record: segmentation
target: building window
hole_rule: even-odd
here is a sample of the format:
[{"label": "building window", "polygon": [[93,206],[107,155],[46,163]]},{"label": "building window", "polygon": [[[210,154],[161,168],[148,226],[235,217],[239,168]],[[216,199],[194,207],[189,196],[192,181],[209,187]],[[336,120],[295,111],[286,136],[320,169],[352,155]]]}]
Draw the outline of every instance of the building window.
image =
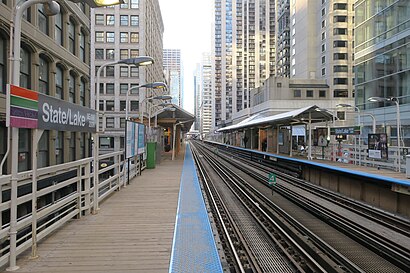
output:
[{"label": "building window", "polygon": [[85,158],[86,156],[86,151],[85,147],[86,148],[85,144],[86,140],[85,142],[86,135],[85,133],[81,133],[80,142],[80,157],[78,158]]},{"label": "building window", "polygon": [[38,143],[38,168],[46,167],[49,166],[49,131],[45,129]]},{"label": "building window", "polygon": [[6,92],[6,40],[4,39],[0,36],[0,93],[5,94]]},{"label": "building window", "polygon": [[69,79],[69,102],[74,103],[76,102],[76,80],[75,76],[71,73],[70,72]]},{"label": "building window", "polygon": [[326,36],[325,32],[322,32],[321,36],[322,40],[325,40]]},{"label": "building window", "polygon": [[114,111],[114,101],[112,100],[107,100],[106,103],[106,111]]},{"label": "building window", "polygon": [[334,78],[334,85],[347,85],[348,83],[348,79],[346,78]]},{"label": "building window", "polygon": [[19,131],[19,150],[18,148],[19,157],[18,170],[19,172],[28,170],[30,166],[31,158],[30,159],[31,152],[30,154],[31,148],[31,144],[32,142],[30,133],[31,129],[20,128]]},{"label": "building window", "polygon": [[134,32],[131,33],[130,42],[133,43],[139,43],[139,34],[140,33]]},{"label": "building window", "polygon": [[76,159],[76,134],[75,132],[71,132],[70,137],[69,150],[69,154],[70,162],[75,161]]},{"label": "building window", "polygon": [[347,35],[347,28],[334,28],[334,35]]},{"label": "building window", "polygon": [[103,60],[104,58],[104,49],[95,49],[95,59],[99,60]]},{"label": "building window", "polygon": [[114,49],[106,49],[106,59],[109,60],[113,60],[115,56],[115,54]]},{"label": "building window", "polygon": [[337,111],[336,115],[338,119],[339,120],[343,121],[346,120],[345,113],[344,111]]},{"label": "building window", "polygon": [[81,79],[80,84],[80,105],[85,106],[85,98],[86,88],[86,84],[84,80],[85,79]]},{"label": "building window", "polygon": [[102,31],[96,31],[95,34],[95,42],[103,43],[104,41],[104,32]]},{"label": "building window", "polygon": [[321,73],[322,76],[326,75],[326,68],[322,68]]},{"label": "building window", "polygon": [[128,32],[121,32],[120,35],[120,42],[123,43],[128,43],[129,39],[128,35],[129,36]]},{"label": "building window", "polygon": [[139,16],[137,15],[131,15],[130,22],[132,27],[133,26],[139,26]]},{"label": "building window", "polygon": [[102,14],[96,14],[95,17],[95,25],[104,25],[104,15]]},{"label": "building window", "polygon": [[313,98],[314,93],[313,90],[306,90],[306,97],[309,98]]},{"label": "building window", "polygon": [[326,61],[326,57],[324,56],[322,56],[321,61],[323,65]]},{"label": "building window", "polygon": [[49,64],[47,60],[44,57],[40,56],[39,63],[39,92],[43,93],[48,95],[49,93]]},{"label": "building window", "polygon": [[120,111],[126,111],[126,101],[122,100],[120,102]]},{"label": "building window", "polygon": [[25,49],[26,48],[21,48],[21,57],[20,76],[20,86],[29,89],[31,86],[31,56],[30,52]]},{"label": "building window", "polygon": [[347,16],[334,16],[334,23],[341,22],[347,22]]},{"label": "building window", "polygon": [[332,68],[334,68],[334,73],[341,72],[348,72],[348,66],[346,65],[336,65]]},{"label": "building window", "polygon": [[347,41],[337,40],[333,42],[333,44],[334,48],[343,47],[347,47]]},{"label": "building window", "polygon": [[114,43],[115,41],[115,33],[113,32],[106,32],[106,42],[109,43]]},{"label": "building window", "polygon": [[131,101],[130,108],[131,111],[139,111],[139,101]]},{"label": "building window", "polygon": [[137,49],[130,49],[130,58],[135,58],[139,56],[139,50]]},{"label": "building window", "polygon": [[325,44],[322,44],[321,47],[321,51],[324,52],[325,50]]},{"label": "building window", "polygon": [[278,82],[277,85],[278,88],[281,88],[282,87],[282,83]]},{"label": "building window", "polygon": [[345,3],[335,3],[333,7],[334,10],[347,10],[347,4]]},{"label": "building window", "polygon": [[114,75],[114,70],[115,72],[114,67],[115,66],[107,66],[106,69],[106,75],[104,76],[109,77],[113,77]]},{"label": "building window", "polygon": [[79,58],[80,56],[81,61],[86,62],[86,56],[85,51],[86,41],[85,43],[86,38],[84,37],[86,36],[81,30],[80,35],[80,54]]},{"label": "building window", "polygon": [[113,95],[115,90],[114,85],[114,83],[106,83],[106,94],[108,94]]},{"label": "building window", "polygon": [[57,44],[62,45],[63,45],[63,18],[61,12],[56,15],[55,16],[55,40]]},{"label": "building window", "polygon": [[322,7],[321,14],[323,16],[324,16],[326,12],[324,7],[323,9]]},{"label": "building window", "polygon": [[321,27],[324,28],[326,26],[326,22],[324,19],[321,23]]},{"label": "building window", "polygon": [[109,26],[114,26],[115,22],[115,16],[113,15],[106,15],[106,25]]},{"label": "building window", "polygon": [[58,131],[56,140],[55,141],[55,150],[56,160],[56,164],[60,164],[64,163],[64,153],[63,155],[64,149],[64,132],[60,131]]},{"label": "building window", "polygon": [[43,5],[39,5],[38,8],[38,27],[40,31],[47,35],[49,34],[48,29],[48,18],[45,13]]},{"label": "building window", "polygon": [[128,59],[128,49],[120,49],[120,58],[121,60]]},{"label": "building window", "polygon": [[334,60],[348,60],[348,54],[346,53],[334,53]]},{"label": "building window", "polygon": [[120,118],[120,128],[125,128],[125,118]]},{"label": "building window", "polygon": [[120,5],[120,8],[123,9],[128,9],[128,7],[129,7],[127,2],[125,2],[125,3]]},{"label": "building window", "polygon": [[115,148],[114,147],[114,138],[112,137],[100,137],[100,148],[111,149]]},{"label": "building window", "polygon": [[120,94],[126,94],[128,89],[128,84],[120,84]]},{"label": "building window", "polygon": [[128,26],[129,22],[128,24],[128,17],[129,19],[128,15],[120,15],[120,25],[123,26]]},{"label": "building window", "polygon": [[326,90],[319,90],[319,98],[326,98]]},{"label": "building window", "polygon": [[106,120],[106,128],[114,128],[114,117],[107,117]]},{"label": "building window", "polygon": [[131,9],[138,9],[139,7],[139,0],[130,0],[130,5]]},{"label": "building window", "polygon": [[63,85],[64,81],[63,76],[63,69],[59,66],[57,66],[56,69],[55,79],[56,83],[56,92],[55,97],[59,98],[60,99],[64,99],[63,92]]},{"label": "building window", "polygon": [[[69,23],[68,31],[69,33],[69,51],[73,54],[75,55],[76,51],[75,52],[76,39],[75,34],[76,36],[75,29],[75,24],[73,20],[70,20]],[[97,40],[97,34],[96,36],[96,42]]]},{"label": "building window", "polygon": [[301,90],[293,90],[294,96],[296,98],[300,98],[301,96]]},{"label": "building window", "polygon": [[128,66],[121,66],[120,69],[120,77],[128,77]]},{"label": "building window", "polygon": [[138,67],[130,67],[130,77],[137,78],[139,78],[139,71]]},{"label": "building window", "polygon": [[348,90],[346,89],[335,89],[334,92],[334,97],[340,97],[347,98],[348,96]]}]

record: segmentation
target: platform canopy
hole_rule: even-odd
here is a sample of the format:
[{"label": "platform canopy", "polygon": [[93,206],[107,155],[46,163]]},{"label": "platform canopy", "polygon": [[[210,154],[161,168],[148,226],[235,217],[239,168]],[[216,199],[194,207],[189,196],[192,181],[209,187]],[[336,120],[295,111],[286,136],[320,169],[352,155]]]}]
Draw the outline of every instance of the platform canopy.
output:
[{"label": "platform canopy", "polygon": [[291,111],[269,116],[261,117],[257,114],[246,119],[237,124],[232,125],[218,129],[217,131],[220,132],[234,131],[240,129],[254,127],[260,127],[276,125],[278,124],[283,125],[295,125],[308,124],[310,119],[310,123],[316,123],[320,122],[333,121],[333,119],[337,119],[329,110],[321,108],[315,105],[302,108]]},{"label": "platform canopy", "polygon": [[176,124],[180,126],[181,126],[182,131],[189,131],[195,119],[194,115],[188,112],[182,108],[174,104],[167,106],[167,108],[173,108],[176,110],[174,111],[167,111],[165,110],[157,114],[157,121],[158,125],[165,125]]}]

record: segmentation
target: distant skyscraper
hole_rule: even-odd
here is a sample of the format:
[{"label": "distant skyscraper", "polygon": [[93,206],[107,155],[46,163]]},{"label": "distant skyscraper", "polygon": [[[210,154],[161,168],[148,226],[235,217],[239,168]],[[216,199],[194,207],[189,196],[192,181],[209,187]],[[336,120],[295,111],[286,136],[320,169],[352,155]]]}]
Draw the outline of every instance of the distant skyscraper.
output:
[{"label": "distant skyscraper", "polygon": [[[138,68],[138,67],[125,65],[107,66],[101,74],[100,87],[100,102],[99,109],[104,112],[105,133],[100,138],[100,150],[104,151],[121,150],[124,146],[125,115],[126,103],[126,94],[129,88],[144,84],[163,80],[162,60],[163,40],[163,26],[161,13],[158,0],[141,1],[132,0],[125,4],[103,8],[92,9],[91,24],[92,31],[91,48],[91,75],[96,75],[97,70],[102,64],[140,56],[152,56],[156,62],[152,65]],[[129,117],[139,118],[140,109],[146,116],[148,112],[144,105],[139,103],[151,95],[152,90],[142,89],[133,89],[129,95]],[[91,77],[91,89],[95,89],[95,77]],[[92,98],[93,103],[96,98]]]},{"label": "distant skyscraper", "polygon": [[183,79],[182,75],[181,56],[181,49],[163,49],[163,68],[167,79],[169,92],[172,97],[172,103],[182,107],[182,83]]},{"label": "distant skyscraper", "polygon": [[215,64],[214,69],[214,80],[213,84],[214,88],[214,127],[220,127],[232,121],[232,114],[249,107],[249,90],[258,86],[271,76],[275,75],[275,68],[276,64],[275,57],[275,0],[257,0],[253,1],[241,0],[215,0],[215,19],[213,56]]},{"label": "distant skyscraper", "polygon": [[277,20],[275,33],[276,35],[276,65],[277,63],[276,72],[276,76],[281,77],[290,77],[290,45],[289,41],[290,33],[289,23],[290,11],[290,0],[277,0],[276,15]]},{"label": "distant skyscraper", "polygon": [[210,53],[204,53],[203,56],[201,66],[201,100],[199,109],[200,115],[200,127],[199,129],[202,136],[205,136],[211,132],[212,124],[212,104],[213,106],[212,99],[212,64],[211,57]]},{"label": "distant skyscraper", "polygon": [[343,100],[351,99],[353,104],[354,93],[353,50],[353,37],[354,17],[353,4],[354,0],[329,0],[325,1],[311,0],[290,0],[290,57],[291,61],[290,72],[290,77],[294,79],[325,79],[330,88],[326,97]]}]

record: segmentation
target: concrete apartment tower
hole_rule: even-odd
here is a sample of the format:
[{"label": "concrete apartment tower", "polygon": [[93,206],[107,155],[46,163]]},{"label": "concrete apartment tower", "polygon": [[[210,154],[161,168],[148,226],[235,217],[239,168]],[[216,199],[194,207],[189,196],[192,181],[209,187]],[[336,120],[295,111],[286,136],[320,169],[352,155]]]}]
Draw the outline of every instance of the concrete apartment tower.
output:
[{"label": "concrete apartment tower", "polygon": [[[401,131],[401,148],[410,146],[410,63],[410,28],[409,24],[410,12],[410,1],[406,0],[394,1],[362,1],[355,1],[355,40],[356,104],[363,112],[372,114],[376,117],[378,133],[387,133],[389,145],[397,146],[397,121],[399,116]],[[399,107],[393,101],[373,102],[367,101],[371,97],[389,98],[396,97]],[[371,119],[365,119],[366,124],[371,128]]]},{"label": "concrete apartment tower", "polygon": [[258,0],[254,1],[238,0],[215,0],[215,19],[213,48],[214,66],[213,74],[215,78],[213,82],[214,97],[213,116],[214,116],[213,127],[222,127],[231,123],[233,114],[249,107],[249,94],[250,90],[260,85],[269,77],[275,75],[275,23],[275,0]]},{"label": "concrete apartment tower", "polygon": [[200,65],[200,78],[201,76],[200,85],[200,91],[201,93],[200,98],[201,98],[199,106],[199,111],[200,123],[199,130],[202,137],[206,136],[211,132],[212,124],[212,104],[213,106],[212,99],[212,64],[211,57],[210,53],[203,53],[202,57],[202,61]]},{"label": "concrete apartment tower", "polygon": [[353,5],[354,0],[290,0],[290,78],[293,79],[324,80],[329,87],[328,93],[319,94],[319,98],[325,98],[330,99],[334,102],[329,104],[327,108],[334,108],[338,103],[354,104],[353,37],[354,16]]},{"label": "concrete apartment tower", "polygon": [[163,49],[163,67],[164,71],[168,84],[169,93],[172,97],[172,103],[181,107],[184,105],[182,100],[183,96],[183,91],[182,87],[183,79],[181,57],[181,49]]},{"label": "concrete apartment tower", "polygon": [[[100,129],[103,124],[106,131],[100,135],[100,151],[106,152],[117,151],[124,148],[125,113],[126,105],[126,94],[129,88],[153,82],[163,81],[162,59],[164,27],[158,0],[129,0],[128,3],[110,7],[93,9],[91,16],[92,37],[91,42],[91,82],[92,94],[95,94],[96,85],[95,77],[98,67],[108,62],[118,61],[122,59],[133,58],[140,56],[149,56],[154,58],[155,63],[149,66],[139,67],[124,65],[107,66],[101,74],[100,87],[100,111],[104,113],[102,121],[100,118]],[[147,105],[143,102],[145,98],[154,95],[154,91],[146,88],[132,90],[129,95],[129,117],[139,119],[140,111],[147,115]],[[92,97],[93,103],[96,98]]]}]

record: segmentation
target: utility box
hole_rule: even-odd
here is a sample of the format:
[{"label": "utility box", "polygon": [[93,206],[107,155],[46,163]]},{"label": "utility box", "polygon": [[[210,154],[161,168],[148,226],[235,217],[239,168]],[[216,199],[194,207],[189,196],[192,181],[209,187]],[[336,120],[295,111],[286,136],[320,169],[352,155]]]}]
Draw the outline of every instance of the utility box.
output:
[{"label": "utility box", "polygon": [[406,155],[406,178],[410,178],[410,155]]},{"label": "utility box", "polygon": [[156,164],[156,148],[157,143],[155,142],[148,142],[147,145],[147,160],[146,167],[147,169],[151,169],[155,168]]}]

